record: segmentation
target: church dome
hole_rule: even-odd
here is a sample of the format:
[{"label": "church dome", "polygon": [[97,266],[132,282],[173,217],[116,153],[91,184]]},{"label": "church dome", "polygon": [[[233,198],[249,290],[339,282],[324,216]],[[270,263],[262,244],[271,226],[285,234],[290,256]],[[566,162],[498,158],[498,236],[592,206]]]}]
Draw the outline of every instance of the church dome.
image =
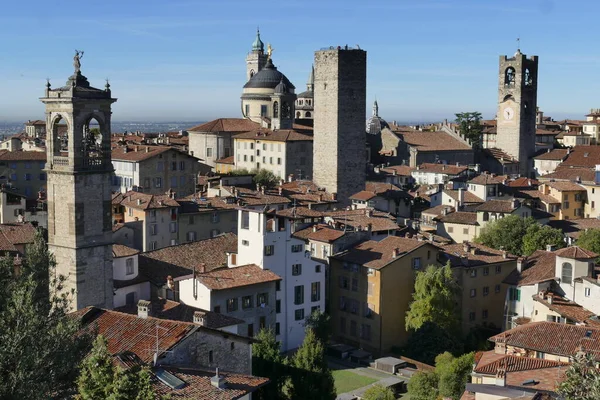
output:
[{"label": "church dome", "polygon": [[366,132],[373,135],[377,135],[381,133],[382,129],[389,128],[388,123],[382,118],[378,114],[378,104],[375,100],[373,107],[373,113],[371,117],[367,120],[366,125]]},{"label": "church dome", "polygon": [[245,89],[248,88],[275,89],[281,82],[285,85],[288,91],[291,89],[295,89],[295,87],[284,74],[278,71],[269,58],[266,65],[249,80],[244,86]]},{"label": "church dome", "polygon": [[257,35],[255,41],[253,42],[252,49],[254,51],[264,51],[264,44],[260,38],[260,33],[258,29],[257,30]]},{"label": "church dome", "polygon": [[280,82],[275,88],[274,92],[277,94],[281,94],[288,93],[288,89],[286,84],[284,83],[283,78],[283,74],[281,79]]}]

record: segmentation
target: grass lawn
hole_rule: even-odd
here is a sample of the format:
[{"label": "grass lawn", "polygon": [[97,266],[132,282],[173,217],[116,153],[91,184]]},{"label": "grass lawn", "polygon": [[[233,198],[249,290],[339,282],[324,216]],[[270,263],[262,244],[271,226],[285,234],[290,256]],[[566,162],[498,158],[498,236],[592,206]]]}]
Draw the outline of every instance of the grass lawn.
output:
[{"label": "grass lawn", "polygon": [[335,383],[335,387],[337,394],[345,393],[368,385],[373,383],[378,380],[372,378],[360,375],[347,370],[333,370],[332,373]]}]

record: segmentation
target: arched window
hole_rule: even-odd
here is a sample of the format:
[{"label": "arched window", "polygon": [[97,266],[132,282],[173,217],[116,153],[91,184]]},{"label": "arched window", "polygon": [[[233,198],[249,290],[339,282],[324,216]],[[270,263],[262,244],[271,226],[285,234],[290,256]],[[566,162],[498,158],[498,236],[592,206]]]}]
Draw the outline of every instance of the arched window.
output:
[{"label": "arched window", "polygon": [[277,101],[276,100],[273,104],[273,118],[278,118],[279,114],[279,105]]},{"label": "arched window", "polygon": [[533,78],[529,68],[526,68],[525,70],[524,81],[524,85],[527,86],[531,86],[533,83]]},{"label": "arched window", "polygon": [[303,100],[301,99],[297,101],[299,102],[298,103],[299,105],[303,105]]},{"label": "arched window", "polygon": [[305,114],[305,118],[311,118],[311,113],[310,112],[306,112]]},{"label": "arched window", "polygon": [[250,78],[251,78],[255,75],[255,71],[252,69],[250,72]]},{"label": "arched window", "polygon": [[484,212],[483,215],[483,221],[489,221],[489,214],[488,212]]},{"label": "arched window", "polygon": [[83,152],[83,162],[85,167],[101,167],[103,163],[105,148],[107,141],[102,132],[103,131],[103,127],[95,117],[91,117],[83,126],[82,139],[81,147]]},{"label": "arched window", "polygon": [[566,262],[562,264],[561,281],[561,283],[570,284],[572,283],[573,272],[573,268],[571,263]]},{"label": "arched window", "polygon": [[301,114],[300,111],[297,111],[296,113],[296,117],[297,119],[301,118]]},{"label": "arched window", "polygon": [[289,103],[284,101],[282,104],[281,109],[281,118],[289,118],[291,117],[290,112],[291,111]]},{"label": "arched window", "polygon": [[508,67],[505,71],[505,85],[508,86],[513,86],[515,82],[515,69],[512,67]]},{"label": "arched window", "polygon": [[514,102],[514,97],[511,95],[507,95],[503,98],[503,102],[507,101],[508,100],[513,100]]}]

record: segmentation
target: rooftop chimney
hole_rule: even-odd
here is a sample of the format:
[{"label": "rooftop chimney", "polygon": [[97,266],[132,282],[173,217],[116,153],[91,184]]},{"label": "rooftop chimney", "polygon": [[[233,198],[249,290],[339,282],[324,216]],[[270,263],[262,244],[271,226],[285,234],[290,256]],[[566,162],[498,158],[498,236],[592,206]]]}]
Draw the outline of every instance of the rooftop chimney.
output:
[{"label": "rooftop chimney", "polygon": [[138,317],[144,319],[148,318],[150,314],[150,308],[151,304],[150,301],[144,300],[139,300],[138,303]]},{"label": "rooftop chimney", "polygon": [[397,258],[400,254],[400,249],[398,248],[394,248],[393,253],[393,258]]},{"label": "rooftop chimney", "polygon": [[149,153],[150,151],[150,149],[147,145],[145,149],[146,153]]},{"label": "rooftop chimney", "polygon": [[556,246],[551,244],[547,244],[549,245],[546,245],[546,251],[551,252],[555,251],[556,250]]},{"label": "rooftop chimney", "polygon": [[335,201],[337,200],[337,193],[333,192],[335,193],[331,193],[332,200]]},{"label": "rooftop chimney", "polygon": [[294,175],[292,174],[291,173],[288,177],[288,182],[293,182],[294,180]]},{"label": "rooftop chimney", "polygon": [[547,302],[550,304],[554,303],[553,302],[553,295],[550,293],[548,293],[546,297]]},{"label": "rooftop chimney", "polygon": [[466,242],[463,242],[463,250],[465,253],[469,253],[471,249],[470,243],[468,241],[464,241]]},{"label": "rooftop chimney", "polygon": [[520,256],[517,260],[517,270],[520,274],[523,271],[523,267],[525,263],[525,259],[521,257]]},{"label": "rooftop chimney", "polygon": [[498,367],[496,375],[496,381],[494,385],[503,387],[506,386],[506,368],[503,364],[502,366]]},{"label": "rooftop chimney", "polygon": [[141,205],[142,204],[142,200],[143,199],[139,198],[137,200],[137,205]]},{"label": "rooftop chimney", "polygon": [[506,259],[508,254],[506,250],[502,250],[502,255],[503,259]]},{"label": "rooftop chimney", "polygon": [[313,232],[317,232],[317,225],[313,225],[313,230],[312,228]]},{"label": "rooftop chimney", "polygon": [[283,189],[280,185],[278,188],[278,195],[281,196],[283,191]]},{"label": "rooftop chimney", "polygon": [[205,312],[201,311],[195,311],[193,315],[193,323],[201,326],[205,326],[205,321],[206,323],[205,316]]},{"label": "rooftop chimney", "polygon": [[218,368],[216,368],[216,375],[212,377],[211,378],[211,385],[215,387],[220,389],[224,389],[225,387],[225,381],[224,377],[220,376],[219,373]]}]

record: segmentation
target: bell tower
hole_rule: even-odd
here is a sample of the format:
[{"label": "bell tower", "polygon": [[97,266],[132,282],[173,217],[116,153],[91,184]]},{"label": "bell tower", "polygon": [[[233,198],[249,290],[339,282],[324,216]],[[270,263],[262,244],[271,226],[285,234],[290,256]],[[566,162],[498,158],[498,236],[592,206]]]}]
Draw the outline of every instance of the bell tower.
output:
[{"label": "bell tower", "polygon": [[257,28],[257,32],[255,40],[253,43],[251,52],[247,55],[246,59],[247,69],[247,75],[246,80],[248,81],[265,66],[268,58],[264,51],[264,44],[260,37],[260,32]]},{"label": "bell tower", "polygon": [[[76,51],[73,64],[75,69],[74,74],[69,77],[65,86],[53,89],[48,81],[44,97],[40,99],[45,105],[47,133],[47,150],[48,242],[49,250],[54,254],[57,265],[57,273],[67,277],[64,287],[65,292],[72,293],[71,309],[76,310],[89,306],[97,306],[111,309],[113,304],[112,252],[111,199],[111,175],[112,171],[110,139],[111,133],[111,105],[117,100],[112,97],[108,81],[104,89],[92,88],[80,69],[83,52]],[[66,133],[58,129],[61,122],[67,125]]]},{"label": "bell tower", "polygon": [[499,65],[499,79],[496,146],[510,155],[519,160],[519,171],[521,175],[528,176],[532,170],[533,158],[535,151],[536,117],[537,103],[538,67],[538,56],[527,57],[518,50],[513,57],[500,56]]}]

